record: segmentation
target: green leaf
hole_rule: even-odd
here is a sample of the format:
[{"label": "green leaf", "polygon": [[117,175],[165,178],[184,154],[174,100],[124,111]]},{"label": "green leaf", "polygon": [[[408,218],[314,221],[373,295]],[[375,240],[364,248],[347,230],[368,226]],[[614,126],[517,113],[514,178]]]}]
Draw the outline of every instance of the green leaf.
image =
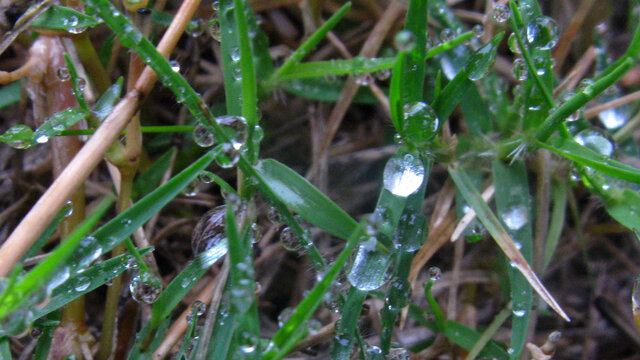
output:
[{"label": "green leaf", "polygon": [[273,159],[267,159],[260,162],[255,168],[257,174],[261,179],[273,192],[280,200],[310,223],[319,227],[333,235],[346,240],[354,231],[358,223],[304,178],[285,165]]},{"label": "green leaf", "polygon": [[174,146],[162,155],[141,174],[136,179],[133,186],[133,194],[132,198],[136,199],[146,195],[159,185],[164,175],[170,164],[172,156],[177,150]]},{"label": "green leaf", "polygon": [[16,103],[20,100],[21,96],[21,81],[15,81],[11,83],[1,87],[0,90],[0,109],[1,109],[10,105]]},{"label": "green leaf", "polygon": [[280,76],[280,80],[287,80],[314,77],[323,77],[329,75],[345,75],[352,74],[371,73],[380,70],[393,68],[397,58],[367,58],[358,56],[351,59],[339,60],[333,60],[310,62],[302,63],[291,66],[289,70]]},{"label": "green leaf", "polygon": [[93,17],[77,11],[69,7],[65,7],[56,5],[53,5],[36,19],[31,25],[33,27],[46,29],[63,30],[72,30],[89,27],[93,27],[101,23],[101,21]]},{"label": "green leaf", "polygon": [[633,231],[640,229],[640,194],[630,189],[623,189],[620,194],[609,199],[605,203],[605,208],[609,215],[621,224]]},{"label": "green leaf", "polygon": [[[41,333],[38,338],[35,350],[34,349],[33,360],[47,360],[49,354],[55,328],[54,326],[40,326]],[[50,319],[54,318],[54,316],[51,316]]]},{"label": "green leaf", "polygon": [[98,120],[102,121],[108,116],[112,109],[115,103],[121,96],[123,82],[123,78],[119,77],[117,81],[106,90],[104,94],[100,97],[96,103],[94,108],[93,113]]},{"label": "green leaf", "polygon": [[581,165],[588,166],[604,174],[620,179],[637,183],[640,183],[640,169],[621,163],[606,156],[603,156],[569,138],[562,138],[559,137],[551,139],[549,143],[537,142],[538,145]]},{"label": "green leaf", "polygon": [[48,119],[34,132],[33,137],[34,140],[39,143],[45,143],[51,138],[59,135],[67,128],[75,124],[86,116],[87,114],[84,110],[73,108],[69,108],[53,115]]},{"label": "green leaf", "polygon": [[[34,318],[39,318],[61,308],[70,302],[90,292],[107,283],[125,271],[128,267],[129,255],[126,254],[117,256],[102,262],[97,263],[81,273],[75,275],[53,290],[49,302],[43,307],[34,311]],[[149,248],[141,251],[143,255],[152,250]]]},{"label": "green leaf", "polygon": [[97,223],[109,208],[113,202],[113,198],[109,197],[101,202],[93,213],[86,218],[64,241],[41,262],[25,275],[25,276],[12,286],[7,287],[0,298],[0,319],[4,318],[10,313],[28,301],[31,296],[38,290],[42,288],[56,273],[56,272],[69,275],[77,266],[68,266],[66,263],[81,243],[83,238]]},{"label": "green leaf", "polygon": [[[530,193],[526,168],[523,161],[516,161],[508,166],[498,159],[493,161],[493,175],[495,188],[500,190],[495,192],[496,206],[496,211],[509,235],[519,244],[519,249],[526,261],[532,262],[533,243],[532,224],[533,220],[532,207],[533,200]],[[513,314],[512,320],[511,353],[511,359],[519,359],[526,341],[532,303],[532,289],[525,278],[515,268],[509,268],[509,275]]]},{"label": "green leaf", "polygon": [[[262,356],[266,360],[282,359],[293,348],[302,333],[304,335],[304,325],[311,317],[317,308],[323,301],[323,296],[332,284],[363,234],[363,228],[361,223],[360,226],[356,226],[348,239],[345,247],[328,270],[321,281],[316,284],[311,291],[295,309],[289,319],[276,333],[271,340],[274,346]],[[360,311],[359,309],[355,312],[359,315]]]},{"label": "green leaf", "polygon": [[30,147],[35,144],[33,130],[26,125],[20,124],[11,127],[0,136],[0,141],[5,143],[10,146],[16,149],[25,149]]},{"label": "green leaf", "polygon": [[553,206],[551,216],[551,220],[545,241],[543,271],[546,270],[555,252],[565,223],[565,219],[567,200],[568,183],[561,179],[560,181],[554,181],[551,186]]}]

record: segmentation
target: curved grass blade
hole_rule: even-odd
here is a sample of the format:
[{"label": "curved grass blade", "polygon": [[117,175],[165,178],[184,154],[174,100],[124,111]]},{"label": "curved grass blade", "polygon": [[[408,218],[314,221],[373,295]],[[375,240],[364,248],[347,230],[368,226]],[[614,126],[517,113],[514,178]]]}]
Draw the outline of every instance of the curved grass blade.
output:
[{"label": "curved grass blade", "polygon": [[640,169],[624,164],[610,158],[601,155],[569,138],[559,138],[552,138],[549,143],[537,142],[538,145],[579,164],[588,166],[604,174],[620,179],[637,183],[640,183]]},{"label": "curved grass blade", "polygon": [[[326,273],[321,281],[315,285],[311,291],[300,304],[296,307],[288,321],[284,324],[272,338],[273,347],[266,352],[262,357],[266,360],[275,360],[283,358],[294,346],[302,334],[304,334],[304,327],[306,322],[313,314],[317,308],[323,301],[323,296],[335,279],[345,263],[351,254],[363,233],[363,227],[361,223],[360,225],[355,227],[344,248]],[[354,312],[359,315],[360,309]]]},{"label": "curved grass blade", "polygon": [[571,320],[545,288],[515,245],[512,239],[506,231],[498,219],[483,199],[466,174],[461,168],[456,166],[448,168],[449,173],[463,196],[492,236],[509,260],[512,266],[518,269],[545,302],[555,311],[567,321]]},{"label": "curved grass blade", "polygon": [[357,227],[357,222],[347,214],[331,200],[300,175],[285,165],[273,159],[267,159],[260,162],[255,168],[256,172],[261,179],[273,192],[280,200],[306,220],[333,235],[346,240],[350,237]]},{"label": "curved grass blade", "polygon": [[[32,27],[57,30],[73,30],[81,28],[93,27],[103,22],[100,20],[86,14],[77,11],[69,7],[55,5],[53,5],[34,20],[31,24]],[[78,21],[69,21],[69,19],[75,19]]]},{"label": "curved grass blade", "polygon": [[56,270],[66,267],[73,269],[75,264],[68,264],[66,263],[72,256],[81,243],[85,235],[93,228],[106,212],[112,204],[115,199],[108,197],[99,204],[93,213],[86,218],[49,256],[30,271],[20,280],[12,286],[7,287],[0,298],[0,320],[29,300],[30,296],[43,287],[55,274]]},{"label": "curved grass blade", "polygon": [[[496,189],[501,189],[495,193],[496,211],[511,238],[519,244],[518,248],[526,261],[531,262],[533,249],[532,220],[532,199],[530,193],[526,168],[523,161],[516,161],[508,166],[498,159],[493,161],[493,177]],[[527,281],[517,269],[509,268],[509,276],[512,305],[512,332],[510,349],[514,350],[510,354],[511,359],[519,359],[526,341],[532,303],[532,290]]]},{"label": "curved grass blade", "polygon": [[[128,262],[129,258],[127,253],[96,264],[85,271],[70,278],[62,284],[53,290],[49,302],[43,307],[34,311],[34,317],[37,318],[44,316],[62,307],[68,303],[98,288],[118,276],[128,268]],[[146,249],[139,252],[143,255],[152,250]]]}]

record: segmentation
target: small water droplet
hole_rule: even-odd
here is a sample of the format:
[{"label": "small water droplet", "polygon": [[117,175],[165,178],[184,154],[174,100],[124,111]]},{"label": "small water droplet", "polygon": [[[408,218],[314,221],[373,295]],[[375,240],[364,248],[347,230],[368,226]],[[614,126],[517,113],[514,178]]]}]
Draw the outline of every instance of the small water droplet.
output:
[{"label": "small water droplet", "polygon": [[174,60],[170,60],[169,63],[171,67],[171,69],[175,72],[180,72],[181,67],[180,66],[179,62],[177,60],[173,59]]},{"label": "small water droplet", "polygon": [[512,70],[513,74],[518,81],[523,81],[527,80],[528,76],[528,69],[525,60],[521,58],[518,58],[514,60]]},{"label": "small water droplet", "polygon": [[240,61],[241,57],[241,51],[239,47],[235,47],[231,49],[231,54],[230,52],[231,59],[232,61],[236,62]]},{"label": "small water droplet", "polygon": [[218,18],[213,16],[208,20],[207,25],[207,29],[210,36],[216,41],[220,42],[221,40],[221,31],[220,22]]},{"label": "small water droplet", "polygon": [[196,300],[192,305],[192,310],[197,316],[201,316],[205,313],[206,309],[206,305],[201,301],[200,300]]},{"label": "small water droplet", "polygon": [[482,24],[477,24],[473,26],[471,30],[476,38],[481,38],[484,34],[485,32],[483,27]]},{"label": "small water droplet", "polygon": [[556,46],[558,39],[558,27],[556,23],[552,18],[544,16],[538,16],[533,18],[526,28],[526,40],[529,45],[540,50],[549,50]]},{"label": "small water droplet", "polygon": [[513,313],[513,315],[517,317],[521,317],[525,316],[527,312],[525,311],[527,310],[515,310],[514,308]]},{"label": "small water droplet", "polygon": [[74,286],[74,290],[78,292],[82,292],[88,289],[91,284],[91,280],[89,277],[83,276],[78,276],[75,280]]},{"label": "small water droplet", "polygon": [[403,31],[398,32],[394,38],[394,45],[397,50],[401,52],[409,52],[414,48],[415,44],[415,38],[414,34],[410,31],[406,30],[401,30]]},{"label": "small water droplet", "polygon": [[423,182],[425,173],[424,166],[420,160],[410,154],[406,154],[401,158],[395,157],[389,160],[384,168],[383,179],[384,188],[396,196],[406,197],[416,192]]},{"label": "small water droplet", "polygon": [[130,294],[135,301],[150,304],[154,303],[158,298],[162,291],[162,282],[156,275],[149,271],[141,270],[133,277],[129,285]]},{"label": "small water droplet", "polygon": [[493,20],[498,23],[504,23],[510,19],[511,13],[510,9],[505,5],[499,5],[495,7],[493,14]]},{"label": "small water droplet", "polygon": [[439,125],[439,120],[434,110],[429,105],[424,102],[413,102],[405,105],[403,115],[404,119],[403,124],[403,130],[405,139],[415,146],[421,147],[429,145],[435,136],[436,136]]},{"label": "small water droplet", "polygon": [[439,280],[441,277],[441,269],[438,267],[431,267],[428,269],[428,273],[430,280],[435,281]]},{"label": "small water droplet", "polygon": [[524,204],[519,204],[506,209],[501,215],[502,219],[508,228],[515,231],[520,229],[527,224],[528,220],[527,212],[527,208]]},{"label": "small water droplet", "polygon": [[194,228],[192,235],[191,244],[194,255],[206,251],[212,248],[219,246],[226,240],[225,223],[226,205],[221,205],[209,211],[202,216]]},{"label": "small water droplet", "polygon": [[56,71],[56,77],[61,81],[67,81],[71,79],[71,75],[68,69],[69,68],[62,66],[64,67],[59,67]]},{"label": "small water droplet", "polygon": [[215,143],[215,137],[207,128],[200,124],[195,127],[193,134],[195,143],[202,147],[212,147]]},{"label": "small water droplet", "polygon": [[286,249],[290,251],[296,251],[300,249],[301,245],[299,239],[289,227],[285,227],[280,234],[280,242],[282,246]]},{"label": "small water droplet", "polygon": [[198,37],[202,35],[204,31],[204,24],[203,20],[199,18],[195,18],[190,21],[186,29],[187,34],[192,37]]},{"label": "small water droplet", "polygon": [[444,28],[440,33],[440,38],[443,43],[449,42],[455,38],[455,34],[453,30],[449,28]]}]

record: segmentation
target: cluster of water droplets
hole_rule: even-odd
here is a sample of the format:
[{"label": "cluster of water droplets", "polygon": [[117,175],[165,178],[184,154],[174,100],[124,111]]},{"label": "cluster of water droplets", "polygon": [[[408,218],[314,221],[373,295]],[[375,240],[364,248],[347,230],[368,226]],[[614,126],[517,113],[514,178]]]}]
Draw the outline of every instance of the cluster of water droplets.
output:
[{"label": "cluster of water droplets", "polygon": [[383,174],[383,184],[384,188],[396,196],[407,197],[417,191],[420,187],[424,179],[425,173],[424,165],[420,159],[411,154],[405,154],[400,157],[394,157],[389,160],[385,166]]},{"label": "cluster of water droplets", "polygon": [[[222,148],[223,154],[216,159],[219,166],[223,168],[231,168],[235,166],[239,160],[240,156],[240,151],[243,150],[248,136],[248,131],[246,119],[242,116],[230,115],[225,115],[214,118],[218,125],[224,130],[230,141],[222,144]],[[210,147],[216,144],[216,140],[215,135],[211,132],[203,124],[198,124],[194,129],[193,135],[195,143],[202,147]],[[253,141],[260,141],[263,135],[262,129],[257,125],[253,130],[255,135]]]}]

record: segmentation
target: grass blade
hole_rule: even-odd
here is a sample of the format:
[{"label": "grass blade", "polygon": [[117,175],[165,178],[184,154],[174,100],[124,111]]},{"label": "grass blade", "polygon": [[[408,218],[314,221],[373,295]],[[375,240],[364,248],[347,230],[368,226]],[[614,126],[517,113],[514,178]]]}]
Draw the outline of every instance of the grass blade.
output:
[{"label": "grass blade", "polygon": [[7,337],[4,337],[0,338],[0,358],[5,359],[11,360],[12,358],[8,339]]},{"label": "grass blade", "polygon": [[517,248],[511,238],[495,215],[483,199],[466,174],[462,169],[457,167],[449,167],[449,173],[456,184],[458,188],[478,217],[487,229],[509,260],[511,264],[521,272],[530,284],[547,304],[567,321],[571,321],[569,318],[542,284],[527,262]]},{"label": "grass blade", "polygon": [[120,98],[122,90],[123,82],[123,78],[119,77],[117,81],[106,90],[101,96],[96,103],[94,108],[93,113],[96,118],[101,121],[107,117],[111,111],[116,101]]},{"label": "grass blade", "polygon": [[356,57],[352,59],[319,61],[302,63],[291,66],[287,72],[280,75],[282,81],[287,80],[314,77],[323,77],[329,75],[345,75],[363,73],[371,73],[380,70],[392,68],[396,61],[396,57],[380,58],[372,58]]},{"label": "grass blade", "polygon": [[[45,29],[62,30],[74,30],[89,27],[93,27],[101,23],[101,21],[84,13],[76,11],[73,8],[55,5],[52,5],[36,19],[31,24],[32,27]],[[77,19],[77,21],[71,22],[67,19]]]},{"label": "grass blade", "polygon": [[171,159],[177,150],[175,147],[172,147],[149,166],[143,173],[138,176],[133,185],[133,193],[132,198],[137,199],[146,195],[152,191],[161,181],[170,164]]}]

